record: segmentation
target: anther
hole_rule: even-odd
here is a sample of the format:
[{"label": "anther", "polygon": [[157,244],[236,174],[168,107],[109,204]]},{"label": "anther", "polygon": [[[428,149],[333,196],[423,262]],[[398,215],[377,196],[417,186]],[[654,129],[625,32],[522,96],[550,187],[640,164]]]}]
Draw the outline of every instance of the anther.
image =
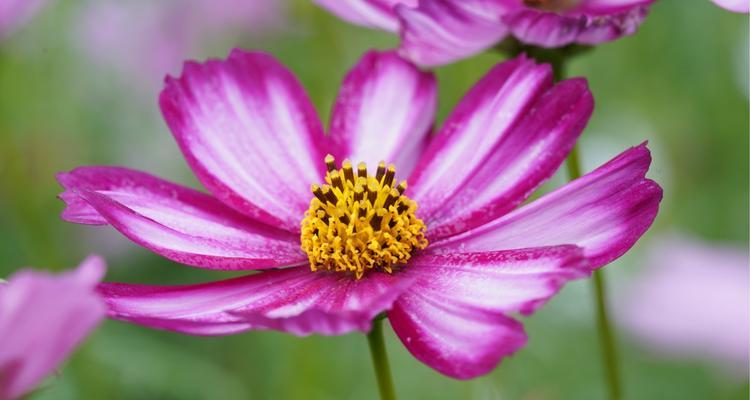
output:
[{"label": "anther", "polygon": [[322,191],[327,201],[331,203],[332,205],[336,205],[338,200],[336,196],[333,192],[328,185],[324,185],[322,189]]},{"label": "anther", "polygon": [[335,170],[329,173],[332,185],[342,191],[344,190],[344,187],[341,179],[341,175],[339,174],[338,170]]},{"label": "anther", "polygon": [[407,188],[407,182],[406,180],[402,180],[396,188],[398,191],[399,195],[403,195],[403,194]]},{"label": "anther", "polygon": [[391,186],[393,182],[395,175],[395,166],[394,164],[390,164],[385,174],[385,176],[383,182],[383,186]]},{"label": "anther", "polygon": [[368,188],[368,200],[373,207],[375,204],[375,200],[377,199],[378,191],[378,187],[376,183],[370,182],[370,183],[367,188]]},{"label": "anther", "polygon": [[384,161],[381,161],[378,165],[375,178],[377,181],[381,181],[385,173],[386,167],[386,165]]},{"label": "anther", "polygon": [[370,223],[371,227],[375,230],[380,230],[381,228],[381,224],[385,211],[381,209],[379,209],[370,221]]},{"label": "anther", "polygon": [[319,185],[315,184],[314,184],[312,185],[311,186],[311,190],[312,192],[315,196],[321,203],[325,204],[327,200],[322,190]]},{"label": "anther", "polygon": [[359,178],[366,178],[367,176],[367,167],[365,163],[364,162],[360,162],[358,165],[358,170],[357,174]]},{"label": "anther", "polygon": [[354,179],[353,171],[351,162],[349,160],[345,160],[342,164],[342,168],[344,176],[345,179],[353,184],[355,182]]},{"label": "anther", "polygon": [[331,172],[337,169],[335,163],[335,159],[331,154],[327,154],[324,160],[324,161],[326,165],[328,172]]},{"label": "anther", "polygon": [[383,209],[384,208],[387,210],[399,197],[399,193],[396,189],[392,189],[385,201],[383,205]]},{"label": "anther", "polygon": [[359,201],[361,202],[364,198],[364,189],[358,183],[356,187],[355,185],[353,200],[354,198],[354,201]]}]

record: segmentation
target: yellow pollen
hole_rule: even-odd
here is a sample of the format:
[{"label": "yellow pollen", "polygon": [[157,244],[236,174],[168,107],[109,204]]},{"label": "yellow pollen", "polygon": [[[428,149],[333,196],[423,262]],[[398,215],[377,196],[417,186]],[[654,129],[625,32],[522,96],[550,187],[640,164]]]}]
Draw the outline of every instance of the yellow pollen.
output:
[{"label": "yellow pollen", "polygon": [[375,176],[368,175],[366,163],[359,163],[355,171],[350,160],[344,160],[340,169],[336,168],[334,157],[328,154],[324,160],[327,170],[325,178],[326,184],[310,186],[313,197],[301,225],[301,237],[302,249],[307,253],[312,271],[325,270],[352,273],[358,280],[369,270],[376,269],[390,273],[407,262],[415,249],[423,249],[429,244],[425,236],[426,227],[423,221],[415,216],[417,203],[404,195],[407,185],[405,180],[394,186],[395,168],[393,164],[386,166],[385,162],[379,163]]}]

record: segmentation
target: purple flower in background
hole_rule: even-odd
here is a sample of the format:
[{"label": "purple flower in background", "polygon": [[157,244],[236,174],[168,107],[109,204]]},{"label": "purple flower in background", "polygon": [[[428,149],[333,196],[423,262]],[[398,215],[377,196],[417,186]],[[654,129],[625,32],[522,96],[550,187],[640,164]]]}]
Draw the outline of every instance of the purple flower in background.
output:
[{"label": "purple flower in background", "polygon": [[747,248],[721,246],[679,236],[670,236],[657,241],[652,246],[641,272],[623,294],[617,314],[620,324],[644,344],[659,354],[685,358],[690,357],[705,358],[720,362],[739,377],[747,378],[750,346],[750,293],[748,289],[750,259]]},{"label": "purple flower in background", "polygon": [[373,318],[385,312],[399,338],[414,356],[436,370],[455,378],[470,378],[489,372],[501,359],[525,345],[526,335],[513,314],[529,315],[551,298],[567,280],[583,277],[625,253],[654,221],[662,194],[660,186],[645,177],[651,159],[645,144],[629,149],[596,170],[528,204],[520,206],[563,162],[590,117],[594,103],[584,78],[553,83],[551,68],[522,57],[497,65],[466,94],[435,137],[431,135],[437,100],[436,79],[391,52],[368,52],[347,75],[335,103],[327,136],[302,86],[293,75],[269,54],[234,50],[227,59],[185,63],[181,78],[168,78],[160,99],[162,112],[192,170],[210,194],[183,187],[142,172],[118,167],[82,167],[58,175],[67,207],[61,217],[79,224],[110,225],[133,241],[174,261],[213,270],[262,270],[248,276],[211,283],[173,287],[108,283],[100,285],[111,317],[151,327],[198,335],[226,335],[254,329],[275,329],[302,336],[314,333],[329,335],[370,330]]},{"label": "purple flower in background", "polygon": [[0,0],[0,40],[4,39],[21,26],[30,20],[49,0]]},{"label": "purple flower in background", "polygon": [[74,40],[89,59],[105,68],[114,68],[116,72],[132,80],[143,82],[146,87],[157,87],[166,74],[176,72],[183,60],[194,55],[201,47],[209,45],[224,35],[239,34],[258,34],[280,29],[285,1],[245,0],[188,0],[134,1],[100,0],[85,3],[80,12],[79,21]]},{"label": "purple flower in background", "polygon": [[353,23],[399,33],[401,37],[400,53],[420,65],[432,66],[450,63],[486,50],[511,35],[523,43],[550,48],[574,44],[593,45],[634,34],[648,12],[648,6],[656,0],[401,0],[314,0],[338,16]]},{"label": "purple flower in background", "polygon": [[103,276],[105,269],[104,261],[98,257],[92,256],[82,262],[77,269],[55,276],[48,273],[24,269],[12,276],[8,282],[0,284],[0,366],[0,399],[16,399],[32,390],[63,361],[72,350],[101,320],[106,314],[106,306],[94,289]]},{"label": "purple flower in background", "polygon": [[727,10],[738,13],[750,13],[750,0],[711,0],[717,5]]}]

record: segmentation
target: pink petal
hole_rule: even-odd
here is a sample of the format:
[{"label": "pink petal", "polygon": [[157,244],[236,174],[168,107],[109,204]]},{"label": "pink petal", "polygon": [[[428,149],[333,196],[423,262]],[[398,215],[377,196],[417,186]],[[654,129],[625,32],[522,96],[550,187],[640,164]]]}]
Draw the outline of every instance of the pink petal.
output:
[{"label": "pink petal", "polygon": [[655,0],[600,0],[583,2],[571,10],[558,13],[534,9],[526,7],[520,11],[507,13],[502,20],[509,28],[513,36],[523,43],[546,47],[559,47],[574,43],[593,45],[634,34],[648,13],[648,5]]},{"label": "pink petal", "polygon": [[439,298],[432,293],[413,292],[402,296],[388,315],[395,332],[414,357],[442,374],[458,379],[469,379],[489,373],[503,357],[513,354],[526,344],[527,338],[522,325],[517,321],[501,314],[487,315],[481,312],[454,307],[449,304],[441,303]]},{"label": "pink petal", "polygon": [[552,297],[569,280],[586,276],[589,270],[583,262],[580,248],[573,246],[514,250],[499,252],[416,256],[404,272],[417,278],[414,286],[398,300],[388,315],[394,330],[407,348],[416,358],[440,372],[454,378],[469,379],[488,373],[506,356],[516,351],[526,343],[526,336],[520,323],[506,315],[512,312],[530,314]]},{"label": "pink petal", "polygon": [[596,170],[529,204],[494,221],[459,235],[431,244],[427,250],[438,253],[450,253],[459,249],[463,252],[476,252],[527,247],[553,246],[563,244],[574,244],[584,249],[584,255],[594,268],[608,263],[625,253],[649,227],[655,218],[662,195],[662,189],[654,182],[644,177],[652,160],[646,145],[642,144],[626,151]]},{"label": "pink petal", "polygon": [[518,122],[504,134],[484,161],[477,166],[472,176],[468,177],[461,188],[438,209],[429,221],[430,238],[437,238],[456,234],[488,222],[512,210],[554,173],[565,159],[587,122],[593,110],[593,98],[584,79],[579,78],[560,82],[536,99],[530,110],[524,114]]},{"label": "pink petal", "polygon": [[234,279],[198,285],[169,287],[105,283],[99,287],[108,304],[111,317],[151,327],[198,335],[221,335],[256,329],[274,329],[298,335],[318,334],[335,335],[357,330],[365,332],[371,328],[371,321],[378,314],[390,308],[394,301],[413,283],[412,279],[383,273],[371,273],[359,280],[337,273],[312,272],[305,267],[267,271]]},{"label": "pink petal", "polygon": [[209,191],[221,201],[257,220],[295,232],[299,232],[299,225],[310,199],[309,185],[322,179],[324,151],[320,148],[325,140],[319,120],[312,105],[300,84],[292,74],[270,55],[233,50],[227,60],[211,60],[201,64],[192,62],[185,63],[181,78],[167,78],[165,88],[160,97],[160,105],[165,118],[192,169]]},{"label": "pink petal", "polygon": [[450,63],[480,52],[496,44],[508,34],[508,27],[500,22],[504,7],[500,2],[476,0],[422,0],[417,7],[396,6],[396,11],[401,21],[401,42],[400,50],[403,55],[420,65],[433,66]]},{"label": "pink petal", "polygon": [[82,167],[67,173],[58,173],[58,179],[67,191],[60,196],[68,203],[62,218],[75,223],[108,223],[135,242],[155,252],[179,263],[214,269],[258,269],[305,263],[306,257],[300,249],[298,238],[293,234],[256,222],[229,208],[209,195],[165,181],[145,173],[118,167]]},{"label": "pink petal", "polygon": [[415,7],[419,0],[314,0],[314,2],[340,18],[355,24],[394,32],[398,31],[399,23],[397,18],[393,9],[397,4],[404,4],[411,7]]},{"label": "pink petal", "polygon": [[395,163],[399,174],[407,177],[425,146],[435,115],[437,104],[437,93],[436,82],[433,74],[419,70],[393,52],[383,52],[369,51],[345,78],[333,110],[330,131],[331,138],[337,149],[334,155],[341,159],[348,157],[355,163],[363,161],[372,169],[382,160]]},{"label": "pink petal", "polygon": [[504,140],[514,127],[530,110],[537,101],[552,85],[552,73],[549,65],[536,65],[533,61],[522,56],[513,60],[499,64],[487,73],[464,97],[446,121],[443,127],[423,155],[409,180],[411,187],[409,194],[419,205],[419,215],[431,226],[432,217],[451,199],[493,152],[496,146]]},{"label": "pink petal", "polygon": [[52,372],[99,322],[105,315],[105,306],[93,289],[104,273],[105,267],[103,260],[97,257],[88,257],[76,270],[54,276],[44,272],[24,270],[15,274],[7,284],[0,284],[0,370],[0,399],[15,399],[34,389],[45,377]]},{"label": "pink petal", "polygon": [[750,13],[750,0],[711,0],[717,5],[727,10],[738,13]]}]

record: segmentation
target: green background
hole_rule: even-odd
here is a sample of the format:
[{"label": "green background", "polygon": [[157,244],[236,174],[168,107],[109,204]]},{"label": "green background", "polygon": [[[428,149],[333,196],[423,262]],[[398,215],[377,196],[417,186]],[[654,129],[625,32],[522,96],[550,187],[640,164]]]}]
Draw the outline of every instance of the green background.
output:
[{"label": "green background", "polygon": [[[169,179],[197,186],[159,114],[155,99],[160,87],[138,87],[87,61],[70,41],[81,2],[61,1],[48,6],[28,25],[0,45],[0,276],[6,277],[23,265],[58,270],[75,266],[88,252],[103,254],[110,264],[107,280],[167,284],[200,282],[227,278],[231,274],[181,267],[134,245],[110,229],[65,224],[58,216],[64,205],[54,197],[60,192],[54,173],[87,164],[118,164],[148,170]],[[628,147],[648,139],[655,159],[649,176],[663,185],[666,194],[654,227],[631,252],[606,268],[609,287],[615,289],[638,269],[644,246],[661,232],[681,231],[706,239],[748,246],[748,16],[729,13],[706,0],[664,0],[656,4],[637,35],[602,46],[570,62],[570,75],[587,76],[598,106],[581,140],[584,169],[588,171]],[[364,335],[299,338],[276,332],[256,332],[221,338],[188,337],[107,320],[33,398],[46,399],[286,399],[376,398],[376,389]],[[598,399],[604,394],[589,282],[574,282],[540,312],[524,320],[531,340],[528,346],[487,376],[471,381],[455,381],[439,375],[410,356],[386,325],[386,337],[397,389],[402,399]],[[186,58],[224,57],[232,46],[264,49],[273,53],[301,79],[325,121],[343,75],[367,48],[392,48],[397,39],[387,34],[352,26],[302,0],[289,5],[287,26],[261,39],[228,34]],[[723,371],[700,361],[669,361],[651,354],[618,331],[626,394],[632,399],[745,399],[748,383],[728,377]],[[487,53],[437,70],[440,86],[440,121],[483,73],[502,58],[497,53]],[[561,184],[559,175],[545,189]]]}]

